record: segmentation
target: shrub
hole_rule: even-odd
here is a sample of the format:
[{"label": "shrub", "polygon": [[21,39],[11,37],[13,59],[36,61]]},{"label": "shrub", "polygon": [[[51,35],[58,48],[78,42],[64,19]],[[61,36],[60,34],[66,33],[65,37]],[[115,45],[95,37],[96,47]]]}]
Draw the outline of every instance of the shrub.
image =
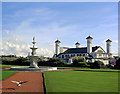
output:
[{"label": "shrub", "polygon": [[78,62],[78,66],[83,67],[87,67],[88,66],[86,62]]},{"label": "shrub", "polygon": [[104,67],[104,63],[101,61],[95,61],[93,64],[93,68],[99,68]]},{"label": "shrub", "polygon": [[51,58],[50,57],[49,62],[60,62],[62,60],[59,58]]},{"label": "shrub", "polygon": [[76,56],[72,58],[73,62],[76,60],[79,62],[84,62],[85,61],[85,57],[81,56]]},{"label": "shrub", "polygon": [[40,66],[57,66],[55,67],[60,66],[62,66],[60,67],[64,66],[65,62],[63,61],[59,58],[51,58],[47,61],[39,61],[38,64]]},{"label": "shrub", "polygon": [[116,62],[115,68],[118,69],[120,69],[120,58],[118,58]]},{"label": "shrub", "polygon": [[85,60],[85,57],[81,56],[76,56],[72,58],[73,62],[73,65],[78,66],[79,64],[77,63],[82,62],[86,61]]},{"label": "shrub", "polygon": [[27,58],[21,57],[15,60],[2,59],[2,64],[13,65],[30,65],[30,62]]}]

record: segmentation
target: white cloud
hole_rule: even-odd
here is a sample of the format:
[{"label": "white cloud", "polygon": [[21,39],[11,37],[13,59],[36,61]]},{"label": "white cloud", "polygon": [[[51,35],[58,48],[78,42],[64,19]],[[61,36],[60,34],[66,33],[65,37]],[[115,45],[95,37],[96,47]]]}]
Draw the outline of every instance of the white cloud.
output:
[{"label": "white cloud", "polygon": [[[1,50],[2,48],[2,52],[0,54],[3,55],[4,54],[5,55],[14,54],[18,56],[27,56],[30,51],[31,53],[31,48],[30,50],[31,45],[30,45],[26,43],[25,43],[16,37],[10,37],[9,39],[11,40],[7,40],[3,41],[3,44]],[[42,56],[40,55],[44,56],[48,56],[52,57],[54,53],[46,48],[40,48],[38,47],[37,51],[36,49],[37,55]]]},{"label": "white cloud", "polygon": [[112,51],[113,56],[118,56],[118,50],[113,50],[115,51]]},{"label": "white cloud", "polygon": [[10,31],[9,30],[5,30],[3,31],[7,34],[9,34]]},{"label": "white cloud", "polygon": [[[13,18],[11,19],[17,18],[22,19],[22,21],[30,19],[29,20],[29,21],[42,20],[48,20],[55,17],[57,15],[57,11],[54,11],[48,8],[26,8],[23,10],[18,10],[14,13],[10,15],[5,15],[8,17]],[[24,23],[23,24],[24,26]]]},{"label": "white cloud", "polygon": [[[118,40],[112,40],[113,43],[118,43]],[[106,40],[108,39],[104,40],[103,39],[102,43],[106,43]]]},{"label": "white cloud", "polygon": [[118,40],[114,40],[111,42],[118,43]]}]

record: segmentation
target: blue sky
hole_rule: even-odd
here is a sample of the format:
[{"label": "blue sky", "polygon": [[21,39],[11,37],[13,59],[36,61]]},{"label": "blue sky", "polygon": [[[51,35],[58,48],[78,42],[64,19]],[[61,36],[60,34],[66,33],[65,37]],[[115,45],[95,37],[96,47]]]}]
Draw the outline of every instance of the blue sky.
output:
[{"label": "blue sky", "polygon": [[3,54],[12,54],[23,55],[27,55],[28,52],[30,52],[29,46],[31,46],[32,37],[35,36],[36,38],[38,50],[38,55],[52,56],[54,53],[54,41],[58,38],[61,42],[61,46],[70,47],[75,47],[75,43],[78,41],[81,45],[80,44],[81,47],[86,46],[86,37],[90,34],[93,38],[93,46],[99,45],[102,46],[106,52],[105,43],[104,41],[109,38],[113,41],[112,44],[112,51],[114,55],[117,55],[118,50],[118,3],[116,2],[63,2],[32,2],[20,2],[16,3],[12,2],[3,2],[2,5],[2,22],[3,28],[2,33],[2,37],[4,41],[2,51],[3,49]]}]

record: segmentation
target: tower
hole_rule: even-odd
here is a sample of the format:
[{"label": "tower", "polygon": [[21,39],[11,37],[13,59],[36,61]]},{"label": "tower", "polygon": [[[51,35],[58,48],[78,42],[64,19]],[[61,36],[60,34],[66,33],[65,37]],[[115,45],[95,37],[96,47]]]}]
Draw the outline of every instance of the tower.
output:
[{"label": "tower", "polygon": [[55,51],[56,57],[60,52],[60,43],[62,43],[58,40],[56,40],[55,43]]},{"label": "tower", "polygon": [[76,45],[76,48],[79,48],[80,43],[77,42],[75,45]]},{"label": "tower", "polygon": [[107,53],[111,53],[111,42],[113,42],[109,39],[107,40],[106,41],[106,47]]},{"label": "tower", "polygon": [[94,39],[90,36],[89,36],[85,39],[87,39],[87,53],[89,53],[89,55],[92,51],[92,39]]}]

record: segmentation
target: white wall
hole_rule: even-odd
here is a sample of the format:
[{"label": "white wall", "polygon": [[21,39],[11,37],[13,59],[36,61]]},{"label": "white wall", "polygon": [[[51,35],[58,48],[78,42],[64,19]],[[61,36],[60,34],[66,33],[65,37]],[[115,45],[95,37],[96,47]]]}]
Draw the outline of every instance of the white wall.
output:
[{"label": "white wall", "polygon": [[69,48],[65,47],[60,47],[60,53],[66,52],[65,51]]}]

